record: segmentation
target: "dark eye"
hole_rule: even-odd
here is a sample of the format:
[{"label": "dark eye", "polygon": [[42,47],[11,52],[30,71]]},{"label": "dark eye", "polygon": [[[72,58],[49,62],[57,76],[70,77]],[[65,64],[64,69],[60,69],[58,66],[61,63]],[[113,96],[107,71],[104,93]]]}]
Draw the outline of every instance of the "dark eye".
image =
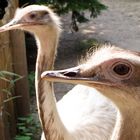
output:
[{"label": "dark eye", "polygon": [[35,19],[36,18],[36,14],[35,13],[31,13],[30,15],[30,19]]},{"label": "dark eye", "polygon": [[130,67],[127,65],[123,64],[120,64],[116,65],[113,69],[113,71],[117,74],[122,76],[128,74],[130,70]]}]

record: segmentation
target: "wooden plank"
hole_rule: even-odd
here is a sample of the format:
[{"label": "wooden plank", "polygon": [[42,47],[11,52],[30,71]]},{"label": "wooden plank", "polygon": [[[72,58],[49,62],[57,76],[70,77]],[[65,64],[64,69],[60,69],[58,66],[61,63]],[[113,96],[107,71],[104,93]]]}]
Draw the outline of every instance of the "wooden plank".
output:
[{"label": "wooden plank", "polygon": [[[0,79],[0,136],[0,140],[12,140],[14,137],[16,133],[16,120],[15,111],[14,107],[18,108],[16,109],[19,117],[20,116],[25,116],[30,113],[29,112],[29,93],[27,75],[26,52],[25,45],[24,36],[23,32],[15,31],[16,32],[13,31],[9,33],[8,32],[2,33],[0,35],[0,57],[1,55],[0,62],[0,70],[10,71],[18,74],[24,76],[24,78],[16,83],[15,87],[15,91],[16,95],[12,94],[11,92],[11,96],[21,95],[23,97],[20,99],[16,99],[17,103],[16,106],[13,101],[13,100],[4,104],[4,106],[1,106],[2,105],[4,100],[7,99],[7,94],[2,92],[2,89],[7,89],[9,83],[5,82],[5,81]],[[6,13],[3,18],[0,22],[0,26],[1,25],[8,22],[13,16],[18,5],[18,0],[8,0],[9,4],[7,8],[6,9]]]},{"label": "wooden plank", "polygon": [[[8,125],[9,125],[7,121],[7,116],[6,116],[4,108],[0,107],[0,131],[1,129],[0,134],[0,140],[11,140],[9,131],[8,127],[9,129]],[[3,101],[3,97],[1,95],[0,97],[0,103],[4,102]]]},{"label": "wooden plank", "polygon": [[[2,89],[3,85],[3,81],[1,79],[0,81],[0,134],[1,140],[6,140],[5,135],[5,123],[3,115],[3,109],[1,105],[3,102],[3,97],[1,89]],[[9,135],[9,134],[8,133],[8,135]]]},{"label": "wooden plank", "polygon": [[[10,31],[10,44],[12,48],[13,63],[13,67],[14,73],[18,74],[24,77],[22,80],[18,81],[15,85],[15,94],[19,96],[21,96],[21,98],[17,99],[17,105],[16,103],[17,112],[18,116],[25,116],[29,114],[30,113],[30,109],[29,102],[30,104],[29,97],[29,91],[27,75],[28,74],[27,69],[26,51],[25,44],[25,40],[24,33],[21,31]],[[14,16],[15,10],[18,6],[18,0],[14,0],[14,1],[11,0],[12,5],[11,12],[11,19]]]},{"label": "wooden plank", "polygon": [[10,35],[11,41],[12,50],[13,58],[13,68],[15,73],[20,75],[24,77],[16,83],[15,86],[15,91],[16,95],[21,96],[21,98],[17,99],[17,111],[19,116],[25,116],[29,114],[30,112],[30,107],[29,92],[28,81],[27,77],[28,73],[27,70],[27,66],[26,53],[25,40],[24,33],[21,31],[11,31],[11,37]]},{"label": "wooden plank", "polygon": [[[24,52],[25,46],[23,32],[22,35],[13,35],[16,33],[10,33],[10,34],[7,32],[0,34],[0,57],[1,55],[0,64],[0,70],[11,71],[13,72],[13,66],[14,66],[15,72],[21,75],[27,75],[27,70],[26,66],[24,67],[22,71],[18,71],[18,67],[16,64],[14,65],[11,64],[15,64],[11,61],[14,60],[14,62],[20,58],[17,57],[12,57],[11,54],[15,52],[16,52],[15,47],[16,46],[20,44],[23,44],[20,46],[24,48],[20,50],[23,51],[23,55],[17,51],[17,53],[20,57],[22,59],[22,57],[26,58],[26,56]],[[16,126],[14,104],[12,100],[11,101],[4,104],[4,106],[0,106],[0,140],[12,140],[14,137],[16,133]],[[23,95],[23,97],[20,104],[20,100],[17,105],[16,105],[18,109],[17,109],[19,114],[22,115],[26,115],[29,110],[29,102],[27,98],[29,97],[28,87],[27,82],[27,77],[25,80],[25,78],[18,84],[16,84],[16,89],[17,93],[21,93]],[[1,25],[8,22],[13,16],[18,5],[18,0],[9,0],[9,4],[7,8],[6,9],[6,13],[0,24]],[[4,103],[3,102],[6,98],[7,100],[7,94],[2,92],[2,89],[7,89],[8,87],[8,83],[3,80],[0,80],[0,105]],[[18,38],[24,43],[20,43],[16,40],[18,40]],[[23,94],[23,91],[21,92],[21,88],[25,89],[24,91],[25,93]],[[14,39],[14,41],[10,41],[9,39]],[[25,64],[23,65],[26,65],[26,60],[24,59],[22,60],[25,60]],[[27,97],[26,95],[27,92]],[[9,116],[8,114],[9,112]]]},{"label": "wooden plank", "polygon": [[[4,100],[7,98],[7,94],[1,91],[4,89],[7,89],[8,87],[8,86],[7,82],[1,79],[0,80],[0,131],[1,129],[0,134],[0,136],[2,136],[1,140],[11,140],[10,137],[9,126],[10,122],[8,120],[8,116],[6,112],[8,112],[6,108],[8,107],[7,104],[5,104],[3,105]],[[9,48],[9,34],[7,33],[2,33],[4,34],[0,34],[0,57],[1,55],[0,64],[0,71],[4,70],[9,71],[13,70],[12,69],[11,64],[12,57],[11,59],[11,52]],[[13,128],[12,128],[13,130],[15,129]],[[10,105],[12,108],[11,104]]]}]

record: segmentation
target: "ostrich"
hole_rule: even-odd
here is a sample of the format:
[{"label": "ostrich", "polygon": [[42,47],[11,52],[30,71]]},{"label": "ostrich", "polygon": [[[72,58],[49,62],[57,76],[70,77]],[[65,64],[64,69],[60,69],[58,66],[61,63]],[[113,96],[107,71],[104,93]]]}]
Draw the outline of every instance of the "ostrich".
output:
[{"label": "ostrich", "polygon": [[110,140],[140,140],[140,104],[140,53],[126,50],[111,46],[106,46],[96,51],[87,61],[87,62],[77,67],[60,71],[55,71],[43,72],[42,76],[44,80],[53,81],[72,83],[77,84],[81,84],[95,88],[102,94],[108,98],[111,99],[118,109],[117,119],[113,133]]},{"label": "ostrich", "polygon": [[75,86],[68,94],[64,96],[62,100],[56,103],[56,100],[54,96],[52,83],[41,79],[41,73],[46,70],[52,70],[54,62],[58,41],[61,32],[60,25],[60,20],[48,7],[40,5],[31,5],[24,8],[17,9],[14,17],[10,22],[0,28],[0,32],[2,32],[15,29],[19,29],[27,31],[31,33],[35,36],[38,48],[38,52],[36,64],[36,68],[35,81],[37,102],[38,112],[42,128],[44,133],[42,135],[41,139],[44,140],[104,140],[108,140],[110,137],[115,124],[117,110],[114,106],[112,102],[103,96],[95,89],[88,87],[80,85]]}]

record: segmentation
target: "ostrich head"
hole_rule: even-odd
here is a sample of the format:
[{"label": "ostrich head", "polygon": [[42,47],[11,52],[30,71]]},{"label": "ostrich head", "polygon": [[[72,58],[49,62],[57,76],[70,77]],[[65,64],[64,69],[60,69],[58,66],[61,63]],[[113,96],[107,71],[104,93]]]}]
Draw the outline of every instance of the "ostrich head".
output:
[{"label": "ostrich head", "polygon": [[44,27],[52,30],[53,30],[53,28],[58,31],[60,30],[59,25],[60,27],[60,23],[59,19],[48,7],[40,5],[31,5],[24,8],[20,8],[16,10],[14,18],[8,23],[0,28],[0,32],[4,32],[4,31],[16,29],[21,29],[30,32],[34,34],[38,34],[42,31]]},{"label": "ostrich head", "polygon": [[92,55],[85,63],[74,68],[64,70],[60,71],[53,71],[43,72],[42,77],[47,79],[49,81],[65,82],[69,83],[82,84],[93,87],[100,91],[106,96],[112,99],[115,103],[120,105],[120,103],[123,99],[123,104],[125,98],[130,99],[137,97],[139,97],[140,99],[140,54],[136,52],[129,51],[114,47],[103,47],[92,54]]}]

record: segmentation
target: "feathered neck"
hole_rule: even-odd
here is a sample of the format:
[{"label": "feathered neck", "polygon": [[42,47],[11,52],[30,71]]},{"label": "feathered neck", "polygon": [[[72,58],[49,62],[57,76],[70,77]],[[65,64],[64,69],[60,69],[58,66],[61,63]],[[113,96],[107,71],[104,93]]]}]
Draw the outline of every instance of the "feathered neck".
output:
[{"label": "feathered neck", "polygon": [[[119,90],[119,88],[115,89],[115,88],[109,90],[114,90],[113,92],[108,90],[104,95],[107,95],[116,105],[119,111],[118,111],[116,124],[115,127],[113,134],[111,138],[111,140],[139,140],[140,138],[140,120],[139,122],[140,116],[140,112],[139,114],[140,106],[140,102],[139,104],[140,98],[139,91],[140,91],[139,87],[134,87],[136,88],[131,88],[131,90],[129,91],[124,88],[123,90]],[[105,92],[105,90],[101,92]]]},{"label": "feathered neck", "polygon": [[45,138],[48,140],[63,140],[67,132],[61,121],[57,111],[55,98],[54,96],[52,83],[50,82],[44,81],[46,80],[41,79],[41,75],[43,71],[47,70],[51,70],[53,67],[55,57],[58,41],[59,36],[59,32],[57,29],[53,28],[44,28],[36,34],[36,38],[38,46],[38,53],[36,65],[36,79],[35,77],[36,91],[37,101],[39,117],[41,122]]}]

